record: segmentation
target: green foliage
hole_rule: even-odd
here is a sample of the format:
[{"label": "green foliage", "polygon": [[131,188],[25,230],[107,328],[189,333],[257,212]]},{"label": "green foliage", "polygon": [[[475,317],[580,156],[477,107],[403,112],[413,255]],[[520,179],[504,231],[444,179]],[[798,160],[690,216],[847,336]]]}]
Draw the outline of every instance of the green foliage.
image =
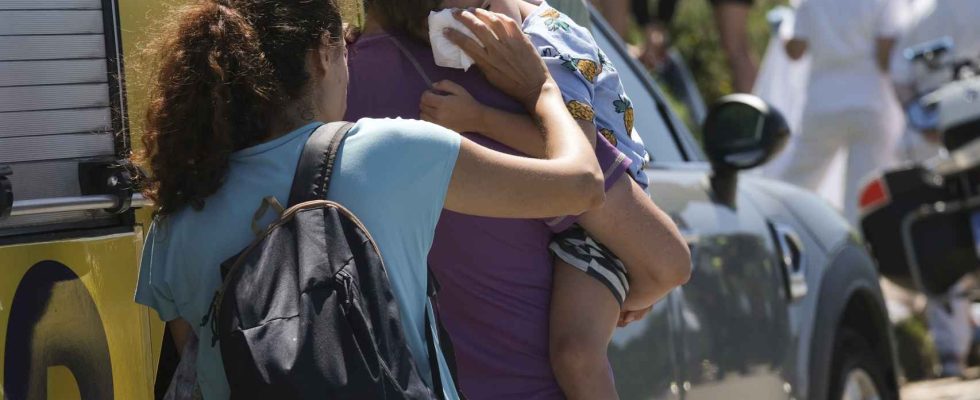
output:
[{"label": "green foliage", "polygon": [[907,380],[912,381],[927,379],[934,377],[934,369],[937,358],[935,347],[928,332],[924,315],[919,314],[899,323],[894,328],[899,364]]},{"label": "green foliage", "polygon": [[[709,103],[722,96],[733,92],[731,75],[725,55],[721,48],[711,6],[707,0],[681,0],[678,4],[678,8],[670,30],[673,44],[682,54],[696,80],[703,97]],[[766,13],[777,5],[787,4],[786,0],[756,0],[749,18],[748,29],[752,51],[757,60],[761,60],[769,40],[769,27],[766,18]],[[657,0],[651,0],[655,6]]]}]

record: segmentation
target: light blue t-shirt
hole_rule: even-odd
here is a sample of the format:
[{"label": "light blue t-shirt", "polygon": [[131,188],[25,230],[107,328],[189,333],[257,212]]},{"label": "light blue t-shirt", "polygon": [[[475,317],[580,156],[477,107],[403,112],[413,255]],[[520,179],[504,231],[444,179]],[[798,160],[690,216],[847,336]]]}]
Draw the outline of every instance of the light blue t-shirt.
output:
[{"label": "light blue t-shirt", "polygon": [[[329,188],[328,198],[345,206],[362,221],[379,246],[401,314],[407,341],[422,376],[428,382],[431,378],[425,334],[427,308],[427,257],[460,147],[460,135],[439,126],[420,121],[393,119],[362,119],[355,124],[341,146]],[[187,208],[154,222],[146,238],[135,301],[155,309],[163,321],[182,318],[191,324],[200,341],[198,357],[198,378],[205,400],[225,400],[230,394],[220,356],[220,346],[211,346],[211,330],[201,325],[220,282],[220,263],[238,253],[256,238],[250,227],[252,216],[265,196],[274,195],[282,205],[287,204],[289,192],[299,156],[308,137],[321,124],[312,123],[279,138],[233,153],[225,183],[207,201],[202,211]],[[440,353],[440,366],[449,398],[457,398],[445,362]]]}]

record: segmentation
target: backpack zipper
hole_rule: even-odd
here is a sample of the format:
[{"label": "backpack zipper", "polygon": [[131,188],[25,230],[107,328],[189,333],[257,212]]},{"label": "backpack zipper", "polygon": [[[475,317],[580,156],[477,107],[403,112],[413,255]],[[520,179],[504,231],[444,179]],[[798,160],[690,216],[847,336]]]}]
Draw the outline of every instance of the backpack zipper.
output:
[{"label": "backpack zipper", "polygon": [[343,271],[337,273],[340,275],[341,279],[344,289],[343,300],[345,311],[349,311],[352,304],[353,290],[353,279],[351,275]]}]

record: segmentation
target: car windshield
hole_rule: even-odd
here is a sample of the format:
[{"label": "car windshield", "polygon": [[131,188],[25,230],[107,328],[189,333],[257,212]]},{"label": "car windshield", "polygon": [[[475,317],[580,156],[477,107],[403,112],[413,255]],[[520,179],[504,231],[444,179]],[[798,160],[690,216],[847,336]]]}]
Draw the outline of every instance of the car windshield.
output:
[{"label": "car windshield", "polygon": [[671,135],[670,129],[657,108],[656,99],[643,82],[641,77],[629,66],[629,62],[624,57],[619,46],[615,46],[602,29],[593,29],[594,36],[597,42],[619,73],[620,78],[635,109],[635,127],[653,161],[660,162],[680,162],[684,160]]}]

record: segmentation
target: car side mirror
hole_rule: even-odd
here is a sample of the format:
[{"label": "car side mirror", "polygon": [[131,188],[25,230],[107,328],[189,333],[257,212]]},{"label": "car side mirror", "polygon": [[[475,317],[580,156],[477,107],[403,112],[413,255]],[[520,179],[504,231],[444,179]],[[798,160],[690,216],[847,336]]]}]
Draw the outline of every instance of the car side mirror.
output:
[{"label": "car side mirror", "polygon": [[734,207],[738,171],[757,167],[769,161],[783,149],[790,135],[790,130],[782,114],[756,96],[745,94],[733,94],[721,98],[713,104],[707,115],[703,130],[704,149],[712,165],[713,173],[711,180],[712,188],[718,201]]}]

